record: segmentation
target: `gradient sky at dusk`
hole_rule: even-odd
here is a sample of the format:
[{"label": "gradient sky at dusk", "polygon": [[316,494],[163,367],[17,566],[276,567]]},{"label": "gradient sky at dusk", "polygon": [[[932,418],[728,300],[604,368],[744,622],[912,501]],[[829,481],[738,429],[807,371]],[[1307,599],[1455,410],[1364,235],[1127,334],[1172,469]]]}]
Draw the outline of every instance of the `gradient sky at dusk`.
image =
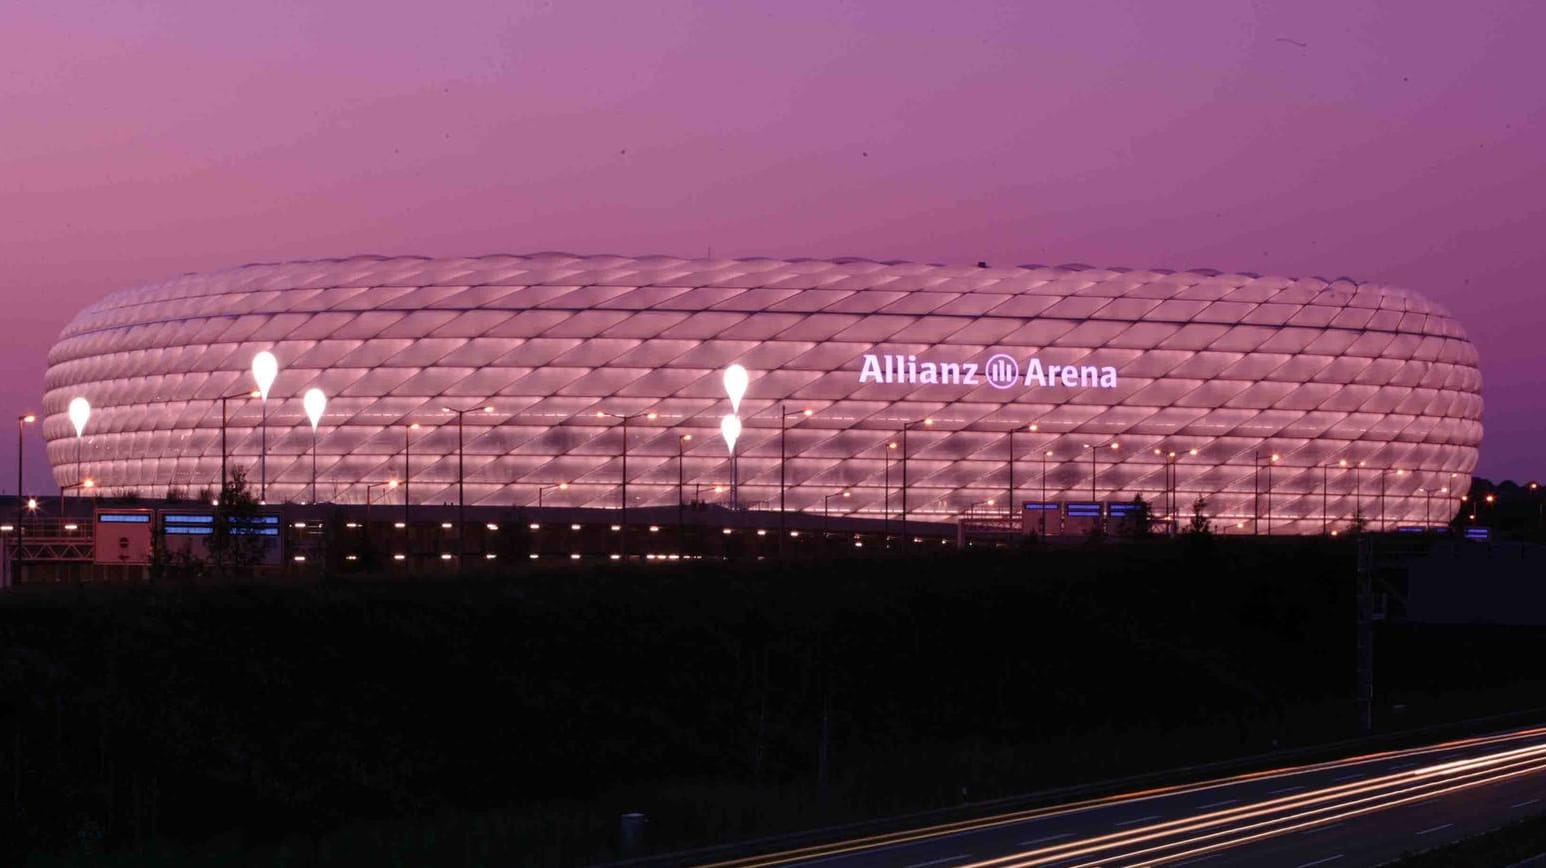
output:
[{"label": "gradient sky at dusk", "polygon": [[[74,312],[112,290],[173,274],[260,261],[369,253],[443,255],[538,252],[867,258],[1217,269],[1377,280],[1413,288],[1448,306],[1466,326],[1482,355],[1486,410],[1480,474],[1521,479],[1546,476],[1542,453],[1546,248],[1546,5],[1536,3],[1242,2],[738,2],[264,2],[18,0],[0,8],[0,292],[7,303],[0,404],[20,411],[38,406],[46,350]],[[34,435],[29,486],[52,486]],[[14,443],[0,437],[0,467],[14,466]]]}]

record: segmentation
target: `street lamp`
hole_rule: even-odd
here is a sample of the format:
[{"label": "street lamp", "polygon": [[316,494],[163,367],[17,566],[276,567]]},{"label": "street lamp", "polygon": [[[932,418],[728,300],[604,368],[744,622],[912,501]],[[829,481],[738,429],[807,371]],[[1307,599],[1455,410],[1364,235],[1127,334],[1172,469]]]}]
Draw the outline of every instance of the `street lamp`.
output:
[{"label": "street lamp", "polygon": [[[89,477],[79,482],[66,485],[60,487],[59,502],[59,514],[61,522],[65,516],[65,493],[72,490],[87,491],[92,490],[95,486],[94,480]],[[34,508],[31,503],[29,501],[29,508]]]},{"label": "street lamp", "polygon": [[1041,457],[1041,498],[1038,511],[1040,527],[1040,535],[1044,540],[1046,535],[1047,489],[1047,460],[1054,455],[1051,449],[1044,451]]},{"label": "street lamp", "polygon": [[542,502],[544,491],[553,489],[566,490],[570,485],[566,482],[551,484],[539,485],[538,490],[537,507],[542,509]]},{"label": "street lamp", "polygon": [[616,414],[598,410],[595,415],[599,418],[612,418],[620,420],[622,431],[621,464],[621,484],[620,488],[621,510],[620,553],[624,560],[627,556],[627,547],[628,531],[627,512],[628,508],[627,487],[628,478],[627,471],[628,424],[633,419],[642,417],[652,421],[658,418],[658,414],[653,412],[630,414]]},{"label": "street lamp", "polygon": [[920,424],[926,427],[932,426],[935,421],[931,418],[924,418],[921,422],[915,421],[904,422],[901,429],[901,444],[900,448],[901,468],[901,510],[900,521],[902,542],[904,549],[908,547],[909,541],[907,526],[908,517],[907,510],[907,473],[908,463],[907,434],[910,429]]},{"label": "street lamp", "polygon": [[684,547],[685,506],[685,447],[694,437],[690,434],[678,435],[677,441],[678,463],[678,505],[677,544],[679,551]]},{"label": "street lamp", "polygon": [[1084,448],[1090,449],[1092,465],[1091,492],[1091,502],[1098,502],[1097,491],[1097,478],[1098,474],[1097,457],[1099,448],[1109,448],[1116,451],[1119,447],[1119,442],[1114,440],[1104,444],[1098,445],[1090,444],[1083,444]]},{"label": "street lamp", "polygon": [[786,504],[785,500],[786,484],[786,476],[785,469],[787,458],[785,443],[787,427],[787,420],[792,417],[801,418],[807,418],[813,415],[813,410],[805,409],[793,414],[786,412],[784,403],[780,401],[778,405],[780,421],[779,498],[780,513],[779,526],[779,544],[782,548],[786,535]]},{"label": "street lamp", "polygon": [[365,531],[367,543],[369,541],[371,532],[370,517],[370,510],[372,502],[371,498],[373,489],[382,488],[394,489],[399,486],[399,481],[394,478],[385,482],[367,484],[366,489],[367,494],[365,514]]},{"label": "street lamp", "polygon": [[721,433],[727,445],[730,455],[731,472],[730,476],[731,502],[732,510],[739,509],[738,490],[738,471],[736,445],[742,431],[742,424],[738,416],[734,414],[727,414],[721,418]]},{"label": "street lamp", "polygon": [[227,446],[227,429],[228,423],[227,402],[232,399],[247,397],[259,397],[259,392],[255,390],[250,392],[227,395],[223,395],[218,399],[221,407],[221,480],[219,488],[223,498],[224,487],[229,477],[227,470],[228,451]]},{"label": "street lamp", "polygon": [[[29,413],[18,416],[17,482],[16,536],[17,542],[13,556],[12,579],[13,583],[19,578],[21,559],[21,548],[24,537],[23,504],[27,501],[23,493],[24,483],[24,465],[23,461],[24,441],[24,427],[37,421],[34,414]],[[30,501],[34,506],[36,501]]]},{"label": "street lamp", "polygon": [[466,549],[465,538],[464,455],[464,416],[470,412],[494,413],[493,405],[483,405],[459,409],[441,406],[442,411],[455,414],[457,421],[458,447],[458,471],[457,476],[458,498],[458,554],[457,563],[460,570],[464,565]]},{"label": "street lamp", "polygon": [[251,368],[258,390],[262,408],[260,423],[260,502],[266,503],[266,404],[270,390],[277,376],[280,365],[272,352],[265,350],[257,353],[253,358]]},{"label": "street lamp", "polygon": [[841,497],[846,498],[850,497],[850,491],[846,489],[838,493],[825,495],[823,499],[824,503],[823,508],[823,523],[824,539],[829,530],[829,518],[830,500],[834,497]]},{"label": "street lamp", "polygon": [[[1385,504],[1386,496],[1387,476],[1392,468],[1387,467],[1381,470],[1380,479],[1381,483],[1380,492],[1380,526],[1381,532],[1386,532],[1388,528],[1386,517]],[[1396,469],[1395,472],[1398,477],[1404,476],[1406,472],[1404,469]]]},{"label": "street lamp", "polygon": [[318,427],[325,410],[327,402],[326,396],[321,389],[313,387],[306,392],[303,397],[303,406],[313,432],[313,440],[311,452],[312,462],[311,503],[318,503],[317,488],[317,461]]},{"label": "street lamp", "polygon": [[421,428],[420,423],[410,423],[404,427],[404,464],[403,487],[404,491],[403,500],[403,519],[404,527],[407,527],[409,520],[411,468],[410,452],[412,432]]}]

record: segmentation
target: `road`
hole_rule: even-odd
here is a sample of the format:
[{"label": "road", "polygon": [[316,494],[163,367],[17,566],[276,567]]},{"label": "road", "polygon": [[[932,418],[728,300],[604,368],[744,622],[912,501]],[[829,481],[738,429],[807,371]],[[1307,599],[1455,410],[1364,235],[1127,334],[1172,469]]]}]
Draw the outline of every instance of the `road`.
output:
[{"label": "road", "polygon": [[1021,811],[712,864],[713,868],[760,868],[810,866],[825,868],[1028,868],[1086,866],[1196,865],[1211,868],[1263,866],[1349,868],[1382,864],[1407,852],[1429,848],[1546,811],[1546,726],[1240,775],[1206,782],[1147,790],[1058,806]]}]

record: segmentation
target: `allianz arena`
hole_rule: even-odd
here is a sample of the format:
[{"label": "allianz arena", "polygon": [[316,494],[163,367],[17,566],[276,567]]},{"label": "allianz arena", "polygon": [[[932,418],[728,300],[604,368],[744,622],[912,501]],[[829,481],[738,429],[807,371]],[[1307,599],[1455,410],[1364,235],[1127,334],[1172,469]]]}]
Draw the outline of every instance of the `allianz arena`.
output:
[{"label": "allianz arena", "polygon": [[[1476,352],[1453,317],[1413,292],[1355,281],[1073,266],[989,268],[864,261],[701,260],[543,254],[454,259],[368,257],[246,266],[120,290],[78,314],[49,353],[43,430],[57,483],[68,486],[89,477],[103,493],[215,488],[221,475],[221,396],[227,396],[227,461],[266,483],[267,501],[306,501],[311,495],[313,433],[300,396],[315,387],[328,397],[315,437],[318,499],[364,503],[368,486],[407,477],[412,503],[456,502],[458,469],[457,408],[465,409],[462,470],[468,504],[617,507],[625,468],[629,506],[675,505],[680,498],[728,503],[732,464],[720,421],[732,411],[721,374],[733,362],[749,370],[736,463],[741,507],[778,509],[781,487],[788,509],[895,518],[905,506],[909,519],[946,520],[993,502],[1129,501],[1139,495],[1184,517],[1199,496],[1218,529],[1308,534],[1346,527],[1358,516],[1377,526],[1441,525],[1453,515],[1478,457],[1482,406]],[[281,365],[267,401],[249,398],[252,357],[271,350]],[[65,409],[75,396],[94,407],[79,439]],[[401,502],[402,489],[373,488],[375,502]]]}]

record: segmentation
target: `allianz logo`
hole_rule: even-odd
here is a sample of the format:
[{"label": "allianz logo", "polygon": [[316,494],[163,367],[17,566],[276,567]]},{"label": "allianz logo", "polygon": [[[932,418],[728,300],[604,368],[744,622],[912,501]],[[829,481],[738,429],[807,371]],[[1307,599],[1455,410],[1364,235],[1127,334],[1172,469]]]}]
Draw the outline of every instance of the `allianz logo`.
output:
[{"label": "allianz logo", "polygon": [[1077,365],[1045,365],[1033,354],[1023,366],[1014,356],[999,351],[988,357],[985,362],[947,362],[922,359],[915,355],[897,354],[865,354],[859,374],[859,383],[975,386],[985,383],[994,388],[1005,390],[1018,387],[1115,388],[1118,383],[1117,369],[1112,366]]}]

